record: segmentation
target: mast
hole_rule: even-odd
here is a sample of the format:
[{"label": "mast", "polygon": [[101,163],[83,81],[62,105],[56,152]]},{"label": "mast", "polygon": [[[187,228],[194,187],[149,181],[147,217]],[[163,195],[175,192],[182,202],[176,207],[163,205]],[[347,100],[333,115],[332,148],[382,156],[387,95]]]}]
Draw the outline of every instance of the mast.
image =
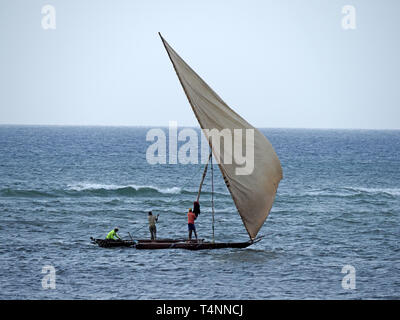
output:
[{"label": "mast", "polygon": [[212,241],[214,244],[215,239],[214,234],[214,221],[215,223],[214,216],[214,183],[212,158],[212,152],[211,150],[210,156],[211,172],[211,186],[212,190],[211,194],[212,212]]},{"label": "mast", "polygon": [[215,229],[214,224],[215,226],[214,211],[214,184],[213,173],[212,154],[212,150],[210,147],[210,153],[203,173],[201,182],[199,188],[197,197],[196,201],[198,202],[200,197],[202,187],[207,171],[208,165],[210,162],[211,170],[211,186],[212,190],[211,194],[212,214],[212,241],[214,244],[215,240]]}]

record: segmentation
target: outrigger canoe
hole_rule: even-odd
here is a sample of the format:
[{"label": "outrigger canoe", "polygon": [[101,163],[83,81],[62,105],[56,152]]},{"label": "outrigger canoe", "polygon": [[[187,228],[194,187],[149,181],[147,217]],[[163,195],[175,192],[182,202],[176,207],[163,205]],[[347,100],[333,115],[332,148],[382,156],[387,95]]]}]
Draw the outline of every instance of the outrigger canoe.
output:
[{"label": "outrigger canoe", "polygon": [[262,237],[259,237],[255,239],[244,242],[223,242],[219,243],[211,242],[204,241],[204,239],[197,240],[175,239],[167,239],[149,240],[145,239],[135,240],[119,240],[97,239],[90,237],[91,241],[101,247],[107,248],[116,247],[129,247],[139,249],[175,249],[198,250],[211,249],[234,248],[245,248],[251,245],[260,241]]},{"label": "outrigger canoe", "polygon": [[[212,242],[180,239],[161,239],[156,241],[142,240],[128,240],[116,241],[92,238],[92,241],[102,247],[133,247],[137,249],[185,249],[192,250],[230,248],[245,248],[261,240],[257,235],[271,210],[279,183],[282,178],[282,169],[278,158],[271,144],[264,135],[229,107],[177,53],[160,34],[161,39],[184,91],[190,105],[209,144],[210,150],[210,155],[204,170],[197,197],[196,203],[198,203],[204,179],[206,175],[208,163],[210,163],[211,171]],[[225,243],[215,243],[214,238],[214,193],[213,156],[217,158],[217,162],[223,178],[247,232],[250,240],[243,242]],[[224,143],[214,143],[214,138],[219,138],[223,130],[229,137],[234,139],[234,143],[226,143],[226,138],[224,133]],[[232,159],[228,156],[240,154],[240,159]],[[246,161],[242,154],[246,150]],[[244,131],[247,137],[241,136]],[[240,137],[237,142],[235,137]]]}]

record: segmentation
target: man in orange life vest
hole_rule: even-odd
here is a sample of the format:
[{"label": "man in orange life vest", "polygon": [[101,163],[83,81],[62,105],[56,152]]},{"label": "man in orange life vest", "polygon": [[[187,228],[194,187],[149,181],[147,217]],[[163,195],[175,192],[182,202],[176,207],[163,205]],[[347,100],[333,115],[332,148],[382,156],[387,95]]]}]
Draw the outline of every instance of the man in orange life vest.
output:
[{"label": "man in orange life vest", "polygon": [[189,235],[189,239],[190,241],[192,236],[192,232],[193,230],[196,238],[197,241],[197,235],[195,227],[194,222],[196,218],[196,217],[195,213],[192,212],[192,208],[190,208],[188,214],[188,227]]}]

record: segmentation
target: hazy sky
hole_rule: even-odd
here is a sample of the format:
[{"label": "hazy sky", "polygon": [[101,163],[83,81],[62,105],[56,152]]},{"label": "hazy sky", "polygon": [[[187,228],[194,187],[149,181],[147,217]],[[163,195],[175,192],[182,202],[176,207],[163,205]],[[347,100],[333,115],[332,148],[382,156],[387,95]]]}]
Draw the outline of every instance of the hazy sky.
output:
[{"label": "hazy sky", "polygon": [[[167,126],[169,120],[176,120],[180,126],[193,126],[197,123],[157,33],[159,31],[188,64],[236,111],[256,127],[349,128],[400,129],[400,1],[339,0],[269,0],[251,1],[213,0],[125,0],[106,1],[94,0],[0,0],[0,124],[133,125]],[[44,30],[41,23],[43,16],[42,7],[47,4],[53,5],[56,11],[56,30]],[[342,8],[351,4],[356,10],[356,30],[343,30],[342,25]]]}]

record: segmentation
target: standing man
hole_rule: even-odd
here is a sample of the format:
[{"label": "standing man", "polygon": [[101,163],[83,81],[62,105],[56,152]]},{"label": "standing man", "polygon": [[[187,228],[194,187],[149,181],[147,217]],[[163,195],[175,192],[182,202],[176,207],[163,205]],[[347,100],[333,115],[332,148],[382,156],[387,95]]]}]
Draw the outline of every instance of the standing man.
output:
[{"label": "standing man", "polygon": [[156,240],[156,222],[158,221],[159,213],[157,216],[153,216],[152,213],[152,211],[150,211],[149,210],[148,215],[149,228],[151,236],[151,240]]},{"label": "standing man", "polygon": [[194,222],[196,218],[196,217],[195,213],[192,212],[192,208],[190,208],[188,214],[188,223],[189,241],[190,241],[192,237],[192,232],[193,230],[196,238],[197,241],[197,235],[195,226]]}]

